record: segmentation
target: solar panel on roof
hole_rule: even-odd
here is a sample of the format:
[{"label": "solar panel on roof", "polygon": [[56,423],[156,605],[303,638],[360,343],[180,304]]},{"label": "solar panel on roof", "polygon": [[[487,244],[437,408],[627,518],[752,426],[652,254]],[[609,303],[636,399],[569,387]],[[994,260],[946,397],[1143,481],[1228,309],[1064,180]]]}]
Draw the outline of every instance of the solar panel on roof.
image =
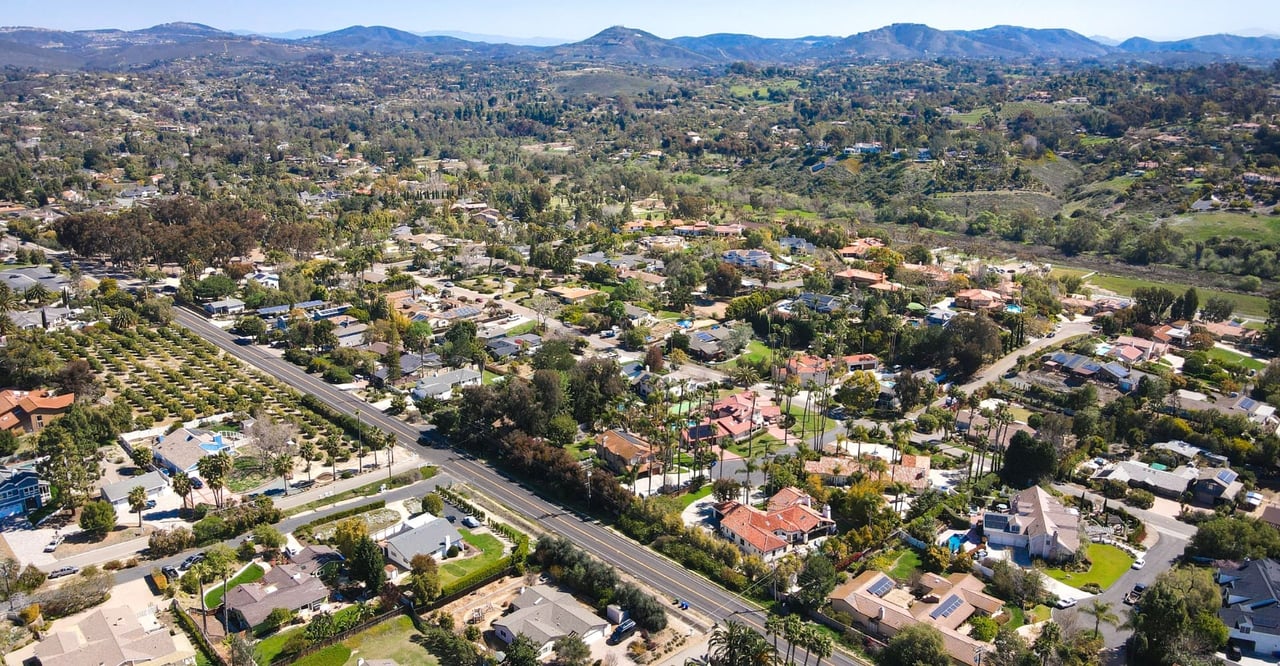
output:
[{"label": "solar panel on roof", "polygon": [[947,598],[931,613],[931,617],[935,619],[948,617],[962,605],[963,601],[956,595],[952,595]]},{"label": "solar panel on roof", "polygon": [[894,586],[894,582],[890,579],[886,577],[880,577],[868,590],[870,593],[878,597],[884,597]]},{"label": "solar panel on roof", "polygon": [[1233,482],[1234,482],[1237,477],[1237,473],[1232,470],[1224,469],[1217,473],[1216,478],[1224,484],[1228,485]]},{"label": "solar panel on roof", "polygon": [[1257,406],[1257,402],[1251,398],[1245,397],[1240,400],[1237,406],[1242,409],[1246,410],[1252,410]]}]

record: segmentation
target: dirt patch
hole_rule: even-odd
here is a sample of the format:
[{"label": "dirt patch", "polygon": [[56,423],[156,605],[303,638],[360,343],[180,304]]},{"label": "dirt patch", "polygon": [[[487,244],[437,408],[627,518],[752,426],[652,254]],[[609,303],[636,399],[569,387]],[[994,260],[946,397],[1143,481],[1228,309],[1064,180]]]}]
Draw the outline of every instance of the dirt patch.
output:
[{"label": "dirt patch", "polygon": [[129,527],[118,526],[102,540],[94,540],[87,534],[83,532],[68,535],[63,543],[57,548],[57,557],[61,559],[100,549],[122,542],[148,536],[155,530],[147,525],[140,529],[136,525]]}]

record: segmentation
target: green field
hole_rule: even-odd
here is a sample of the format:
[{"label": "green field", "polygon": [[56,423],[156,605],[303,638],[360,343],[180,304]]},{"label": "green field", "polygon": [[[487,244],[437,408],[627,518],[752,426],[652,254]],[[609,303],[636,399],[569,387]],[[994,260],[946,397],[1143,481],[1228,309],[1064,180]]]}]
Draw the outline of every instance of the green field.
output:
[{"label": "green field", "polygon": [[343,661],[335,661],[339,651],[316,662],[312,658],[321,655],[325,650],[295,662],[304,666],[341,666],[345,663],[354,666],[359,659],[390,659],[403,666],[437,666],[438,660],[413,640],[419,635],[408,616],[398,616],[350,637],[337,646],[345,651]]},{"label": "green field", "polygon": [[1083,191],[1088,192],[1108,191],[1116,194],[1127,192],[1132,185],[1140,180],[1138,176],[1121,175],[1105,181],[1096,182],[1085,187]]},{"label": "green field", "polygon": [[1068,572],[1058,568],[1045,569],[1044,573],[1050,577],[1078,589],[1090,583],[1095,583],[1105,590],[1109,587],[1129,569],[1134,560],[1124,551],[1114,546],[1104,544],[1094,543],[1089,545],[1089,557],[1093,565],[1088,572]]},{"label": "green field", "polygon": [[765,359],[767,359],[771,356],[772,352],[768,346],[757,340],[751,340],[741,354],[723,365],[722,369],[726,371],[736,367],[740,363],[745,362],[756,364]]},{"label": "green field", "polygon": [[1003,119],[1015,119],[1025,111],[1030,111],[1036,118],[1046,118],[1046,117],[1067,115],[1063,108],[1054,105],[1049,103],[1039,102],[1010,102],[1002,105],[999,113]]},{"label": "green field", "polygon": [[1098,136],[1085,136],[1080,139],[1081,146],[1090,147],[1108,144],[1117,140],[1113,138]]},{"label": "green field", "polygon": [[265,572],[259,564],[252,564],[227,582],[226,586],[220,584],[209,590],[204,597],[207,608],[216,608],[221,602],[226,590],[233,589],[239,585],[251,583],[261,579]]},{"label": "green field", "polygon": [[683,494],[679,499],[682,508],[687,508],[697,501],[710,495],[712,491],[712,485],[709,483],[704,485],[698,490],[694,492]]},{"label": "green field", "polygon": [[1218,347],[1214,347],[1207,351],[1209,357],[1223,365],[1230,366],[1240,366],[1247,370],[1261,370],[1266,367],[1266,363],[1258,359]]},{"label": "green field", "polygon": [[254,648],[257,663],[263,666],[269,666],[272,661],[279,655],[288,639],[295,634],[303,631],[304,627],[296,627],[298,628],[278,632],[258,642]]},{"label": "green field", "polygon": [[954,123],[966,125],[970,125],[977,124],[986,115],[991,112],[990,107],[980,107],[964,113],[960,113],[950,116],[950,120]]},{"label": "green field", "polygon": [[1280,217],[1274,216],[1232,212],[1208,212],[1175,217],[1170,220],[1170,227],[1177,230],[1190,240],[1205,240],[1215,236],[1234,237],[1255,241],[1270,240],[1280,237]]},{"label": "green field", "polygon": [[456,581],[499,560],[503,555],[503,545],[497,538],[489,534],[473,534],[469,529],[459,528],[459,532],[466,543],[482,550],[482,554],[461,560],[448,560],[440,566],[440,576],[442,585],[447,586]]},{"label": "green field", "polygon": [[735,97],[742,98],[752,98],[756,96],[762,101],[767,101],[768,97],[768,92],[770,88],[779,90],[792,91],[797,89],[800,84],[800,80],[790,79],[779,81],[771,81],[759,86],[752,86],[740,84],[730,86],[730,94]]},{"label": "green field", "polygon": [[[1089,283],[1099,288],[1108,290],[1124,296],[1131,296],[1134,289],[1142,287],[1164,287],[1181,295],[1189,286],[1134,278],[1106,275],[1095,273],[1088,279]],[[1247,294],[1239,294],[1196,286],[1202,302],[1209,297],[1223,297],[1233,302],[1236,307],[1235,314],[1254,317],[1266,317],[1268,312],[1268,303],[1265,297]],[[1066,274],[1067,269],[1054,268],[1056,274]]]}]

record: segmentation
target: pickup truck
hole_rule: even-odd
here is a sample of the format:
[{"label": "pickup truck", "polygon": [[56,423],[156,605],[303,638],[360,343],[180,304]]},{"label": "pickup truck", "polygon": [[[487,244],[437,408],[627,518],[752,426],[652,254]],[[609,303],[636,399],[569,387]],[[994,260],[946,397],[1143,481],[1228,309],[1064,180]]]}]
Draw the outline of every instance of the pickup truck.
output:
[{"label": "pickup truck", "polygon": [[1133,589],[1127,593],[1123,600],[1126,605],[1135,605],[1139,600],[1147,587],[1146,584],[1139,583],[1134,585]]}]

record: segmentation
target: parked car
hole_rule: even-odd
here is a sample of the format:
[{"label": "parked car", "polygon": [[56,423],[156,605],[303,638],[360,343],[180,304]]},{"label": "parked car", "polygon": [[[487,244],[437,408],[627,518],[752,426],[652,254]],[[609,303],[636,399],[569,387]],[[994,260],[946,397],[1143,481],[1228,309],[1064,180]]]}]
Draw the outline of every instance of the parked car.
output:
[{"label": "parked car", "polygon": [[49,579],[53,579],[75,574],[79,572],[79,568],[70,566],[66,567],[62,567],[49,572],[48,577]]},{"label": "parked car", "polygon": [[1131,569],[1137,570],[1141,570],[1145,565],[1145,560],[1142,558],[1138,558],[1131,564]]},{"label": "parked car", "polygon": [[1062,609],[1073,607],[1077,604],[1077,600],[1074,599],[1060,598],[1056,604],[1057,608]]},{"label": "parked car", "polygon": [[48,545],[44,548],[44,552],[51,553],[55,551],[56,549],[66,538],[62,535],[59,534],[54,536]]},{"label": "parked car", "polygon": [[161,573],[170,581],[177,580],[182,575],[175,566],[166,566],[161,569]]},{"label": "parked car", "polygon": [[630,619],[626,619],[620,624],[611,635],[607,642],[610,645],[617,645],[635,632],[637,628],[635,621]]},{"label": "parked car", "polygon": [[193,565],[202,561],[207,557],[204,553],[198,553],[192,555],[187,558],[179,565],[179,570],[184,571],[190,569]]},{"label": "parked car", "polygon": [[448,515],[447,514],[446,519],[448,522],[453,523],[457,521],[457,516],[455,515]]},{"label": "parked car", "polygon": [[462,525],[468,528],[477,528],[481,526],[481,523],[475,517],[471,516],[465,516],[461,521]]},{"label": "parked car", "polygon": [[195,489],[203,489],[204,485],[203,481],[198,477],[191,477],[191,486]]},{"label": "parked car", "polygon": [[157,504],[156,500],[152,499],[146,501],[145,506],[144,504],[145,509],[152,509],[156,508]]},{"label": "parked car", "polygon": [[1133,589],[1127,593],[1123,600],[1126,605],[1134,605],[1138,602],[1146,588],[1146,584],[1139,583],[1134,585]]}]

